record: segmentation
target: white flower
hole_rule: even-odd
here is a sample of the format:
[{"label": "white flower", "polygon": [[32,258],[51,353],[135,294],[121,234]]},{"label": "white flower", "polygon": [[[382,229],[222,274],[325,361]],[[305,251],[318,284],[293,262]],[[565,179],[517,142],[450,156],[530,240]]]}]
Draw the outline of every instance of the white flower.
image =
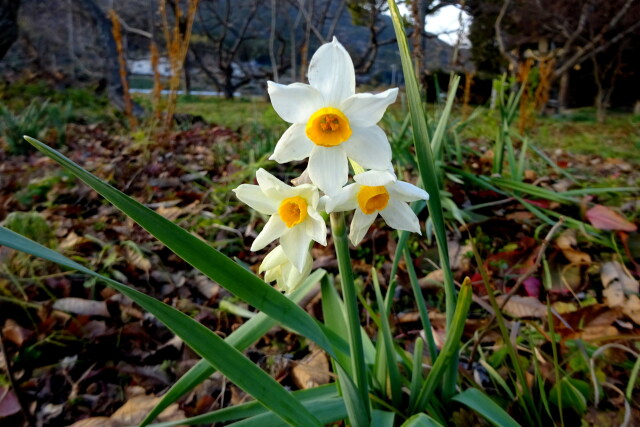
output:
[{"label": "white flower", "polygon": [[371,170],[354,176],[355,183],[345,187],[333,197],[327,197],[325,201],[326,212],[337,212],[355,210],[354,216],[350,226],[349,238],[352,244],[356,245],[361,241],[379,213],[388,225],[395,229],[421,233],[418,219],[408,203],[419,199],[428,200],[429,196],[427,192],[409,183],[397,180],[394,174],[388,171],[381,171]]},{"label": "white flower", "polygon": [[266,282],[276,281],[277,287],[281,290],[288,292],[295,290],[303,281],[310,274],[313,262],[312,257],[307,249],[304,265],[302,271],[298,271],[293,265],[284,252],[282,246],[278,246],[268,254],[264,259],[259,268],[260,273],[265,273],[264,278]]},{"label": "white flower", "polygon": [[252,251],[260,250],[279,237],[283,251],[299,272],[303,271],[311,239],[326,246],[326,224],[317,211],[319,196],[316,186],[305,184],[294,187],[287,185],[263,169],[259,169],[255,174],[259,185],[243,184],[233,190],[240,200],[259,212],[271,216],[266,224],[251,246]]},{"label": "white flower", "polygon": [[395,101],[398,91],[395,87],[379,94],[355,94],[355,75],[352,59],[335,37],[333,41],[320,47],[311,59],[308,75],[309,84],[294,83],[287,86],[268,81],[268,91],[274,108],[281,118],[292,124],[279,140],[270,159],[282,163],[309,158],[308,170],[312,182],[327,195],[334,195],[348,180],[348,157],[367,169],[387,169],[391,161],[391,149],[385,133],[376,125],[381,119],[388,105]]}]

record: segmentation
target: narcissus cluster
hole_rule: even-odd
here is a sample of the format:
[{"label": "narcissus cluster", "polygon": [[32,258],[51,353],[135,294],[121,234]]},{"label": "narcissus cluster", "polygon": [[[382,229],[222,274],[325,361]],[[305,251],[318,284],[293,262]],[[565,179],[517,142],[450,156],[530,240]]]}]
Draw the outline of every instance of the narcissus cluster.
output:
[{"label": "narcissus cluster", "polygon": [[[332,42],[322,45],[311,58],[308,74],[309,84],[297,83],[286,85],[268,82],[268,90],[273,107],[280,117],[291,124],[279,140],[270,159],[282,163],[308,159],[308,174],[311,184],[289,186],[263,169],[258,170],[256,174],[258,185],[243,184],[234,190],[240,200],[270,218],[253,243],[251,251],[259,251],[278,238],[281,244],[266,256],[260,268],[267,281],[275,281],[280,289],[291,291],[302,282],[311,269],[310,247],[312,240],[326,246],[326,225],[319,211],[333,212],[354,211],[348,238],[354,246],[360,243],[378,214],[393,228],[420,233],[419,221],[407,203],[429,197],[425,191],[409,183],[397,180],[391,162],[391,148],[385,132],[377,125],[387,108],[397,97],[397,88],[387,90],[379,94],[355,94],[355,73],[351,57],[335,37]],[[355,166],[354,183],[349,184],[349,161]]]}]

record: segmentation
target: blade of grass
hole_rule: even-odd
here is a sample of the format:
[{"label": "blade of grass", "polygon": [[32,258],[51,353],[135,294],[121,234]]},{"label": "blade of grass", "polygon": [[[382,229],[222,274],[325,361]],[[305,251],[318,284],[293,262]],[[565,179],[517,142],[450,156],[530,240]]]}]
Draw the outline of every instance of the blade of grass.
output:
[{"label": "blade of grass", "polygon": [[427,341],[430,356],[433,364],[435,362],[438,354],[427,309],[417,276],[414,268],[413,263],[409,250],[405,246],[404,253],[405,261],[407,266],[407,270],[409,274],[410,282],[419,313],[422,325]]},{"label": "blade of grass", "polygon": [[[266,408],[256,401],[254,401],[224,408],[218,410],[184,419],[166,422],[152,424],[153,427],[171,427],[185,425],[195,425],[220,423],[238,420],[263,414],[267,412]],[[294,391],[290,394],[303,404],[313,401],[329,400],[338,397],[335,383],[305,390]]]},{"label": "blade of grass", "polygon": [[[204,359],[202,359],[174,383],[168,391],[162,397],[158,403],[147,415],[140,425],[143,427],[153,421],[161,412],[187,392],[192,389],[214,373],[215,369]],[[267,333],[267,332],[278,323],[263,312],[257,314],[251,319],[244,323],[237,329],[228,336],[225,340],[228,344],[241,351],[246,349],[254,342]],[[326,270],[319,269],[310,275],[297,289],[293,291],[289,297],[291,300],[297,303],[310,291],[312,287],[326,275]]]},{"label": "blade of grass", "polygon": [[411,378],[409,399],[409,407],[414,407],[415,401],[419,394],[420,390],[420,386],[423,380],[422,366],[422,362],[424,342],[419,336],[416,340],[414,348],[412,369],[411,374],[412,374]]},{"label": "blade of grass", "polygon": [[[379,317],[382,328],[382,334],[379,334],[378,339],[382,340],[383,350],[387,364],[387,369],[393,406],[397,408],[400,406],[402,398],[402,386],[400,374],[397,363],[391,330],[388,317],[385,313],[384,304],[376,270],[372,267],[372,275],[374,287],[379,312]],[[386,380],[382,384],[386,389]]]},{"label": "blade of grass", "polygon": [[415,405],[409,410],[414,413],[425,409],[437,386],[452,363],[452,360],[456,361],[455,367],[457,370],[457,359],[460,341],[471,302],[472,294],[472,290],[469,278],[465,278],[460,290],[457,306],[454,315],[451,327],[447,332],[447,338],[441,352],[428,375],[426,380],[423,384]]},{"label": "blade of grass", "polygon": [[403,423],[401,427],[445,427],[433,418],[423,413],[421,413],[412,416]]},{"label": "blade of grass", "polygon": [[492,289],[486,269],[478,251],[474,238],[470,238],[471,245],[478,269],[481,275],[492,308],[495,314],[495,318],[512,364],[513,369],[515,372],[518,383],[516,389],[518,396],[524,399],[518,399],[518,402],[525,412],[527,419],[533,422],[535,416],[539,426],[541,421],[538,413],[535,409],[534,401],[526,381],[526,377],[513,344],[503,316]]},{"label": "blade of grass", "polygon": [[151,313],[185,342],[191,348],[240,388],[251,395],[284,420],[291,423],[297,423],[303,420],[310,425],[321,425],[319,421],[270,376],[233,347],[212,331],[185,314],[143,293],[90,270],[79,264],[43,246],[5,228],[0,226],[0,244],[42,258],[95,277],[117,290]]},{"label": "blade of grass", "polygon": [[[445,281],[447,330],[451,327],[456,304],[456,292],[449,262],[446,235],[446,231],[440,197],[440,191],[426,121],[418,84],[412,64],[412,59],[409,49],[402,18],[394,0],[387,0],[399,48],[410,112],[415,146],[421,178],[424,186],[430,194],[428,202],[429,212],[433,220],[440,262],[445,274]],[[448,118],[444,113],[439,120],[447,122]]]},{"label": "blade of grass", "polygon": [[124,213],[140,225],[184,260],[229,291],[279,322],[315,342],[331,355],[335,356],[333,345],[323,330],[309,314],[275,289],[200,239],[96,177],[55,150],[40,141],[26,136],[25,139],[43,153],[57,162],[72,174],[87,184]]},{"label": "blade of grass", "polygon": [[470,388],[452,398],[454,400],[467,406],[480,414],[495,425],[499,427],[516,427],[520,426],[505,410],[478,389]]},{"label": "blade of grass", "polygon": [[[321,421],[323,425],[332,423],[343,420],[347,415],[344,402],[341,398],[333,398],[331,399],[315,400],[305,403],[304,406]],[[262,427],[282,427],[284,424],[270,413],[265,413],[240,421],[227,425],[229,426],[240,427],[242,426],[253,427],[257,426]],[[293,425],[305,426],[300,421]]]}]

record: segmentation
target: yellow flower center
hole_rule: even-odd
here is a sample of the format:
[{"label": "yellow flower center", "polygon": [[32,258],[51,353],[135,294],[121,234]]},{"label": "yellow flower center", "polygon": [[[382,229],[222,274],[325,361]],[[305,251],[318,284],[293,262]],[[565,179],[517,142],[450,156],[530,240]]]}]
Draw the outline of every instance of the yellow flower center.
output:
[{"label": "yellow flower center", "polygon": [[330,107],[320,109],[313,114],[308,121],[305,128],[306,134],[316,145],[327,147],[337,146],[350,138],[352,131],[350,127],[348,119],[340,110]]},{"label": "yellow flower center", "polygon": [[298,196],[285,199],[282,201],[278,210],[280,217],[289,228],[301,223],[307,216],[307,204],[306,200]]},{"label": "yellow flower center", "polygon": [[361,186],[357,196],[359,207],[366,214],[371,214],[386,208],[389,200],[389,194],[384,186]]}]

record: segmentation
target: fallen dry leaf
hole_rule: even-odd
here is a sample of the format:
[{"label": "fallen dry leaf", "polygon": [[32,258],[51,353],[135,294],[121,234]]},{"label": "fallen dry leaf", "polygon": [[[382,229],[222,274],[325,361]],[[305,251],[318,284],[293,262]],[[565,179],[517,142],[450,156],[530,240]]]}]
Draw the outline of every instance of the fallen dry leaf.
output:
[{"label": "fallen dry leaf", "polygon": [[11,415],[15,414],[21,410],[18,400],[13,391],[0,385],[0,418],[7,417]]},{"label": "fallen dry leaf", "polygon": [[556,240],[556,244],[570,263],[575,264],[591,264],[591,259],[590,255],[577,249],[576,250],[577,244],[576,233],[574,229],[568,229],[561,233]]},{"label": "fallen dry leaf", "polygon": [[105,302],[72,297],[62,298],[54,302],[53,308],[57,310],[69,312],[74,314],[85,315],[95,315],[107,317],[110,316]]},{"label": "fallen dry leaf", "polygon": [[[546,316],[547,309],[546,306],[534,297],[529,297],[514,295],[507,302],[503,308],[503,311],[513,317],[520,318],[532,317],[537,318],[542,318]],[[502,295],[496,298],[498,304],[502,304],[506,296]]]},{"label": "fallen dry leaf", "polygon": [[33,336],[33,332],[29,330],[18,325],[15,321],[11,319],[7,319],[2,330],[4,337],[8,340],[14,343],[19,347],[21,347],[23,343]]},{"label": "fallen dry leaf", "polygon": [[585,216],[594,227],[603,230],[611,230],[628,231],[630,232],[637,231],[637,226],[629,221],[623,216],[614,210],[606,206],[600,205],[596,205],[585,212]]},{"label": "fallen dry leaf", "polygon": [[635,323],[640,324],[640,300],[637,295],[640,289],[640,283],[628,274],[623,265],[616,261],[604,263],[601,268],[601,279],[604,287],[603,294],[606,304],[610,307],[621,307],[624,314],[630,317]]},{"label": "fallen dry leaf", "polygon": [[[111,420],[118,422],[121,425],[136,425],[140,423],[148,413],[161,399],[152,395],[136,395],[130,399],[111,416]],[[158,416],[157,421],[163,422],[180,420],[185,418],[184,413],[178,408],[178,404],[174,403],[168,407]]]},{"label": "fallen dry leaf", "polygon": [[329,363],[326,354],[320,350],[314,350],[293,367],[291,373],[294,383],[301,389],[307,389],[326,384],[330,381],[331,377],[329,370]]},{"label": "fallen dry leaf", "polygon": [[69,427],[120,427],[122,426],[119,422],[115,421],[108,417],[90,417],[92,418],[87,418],[76,422]]}]

